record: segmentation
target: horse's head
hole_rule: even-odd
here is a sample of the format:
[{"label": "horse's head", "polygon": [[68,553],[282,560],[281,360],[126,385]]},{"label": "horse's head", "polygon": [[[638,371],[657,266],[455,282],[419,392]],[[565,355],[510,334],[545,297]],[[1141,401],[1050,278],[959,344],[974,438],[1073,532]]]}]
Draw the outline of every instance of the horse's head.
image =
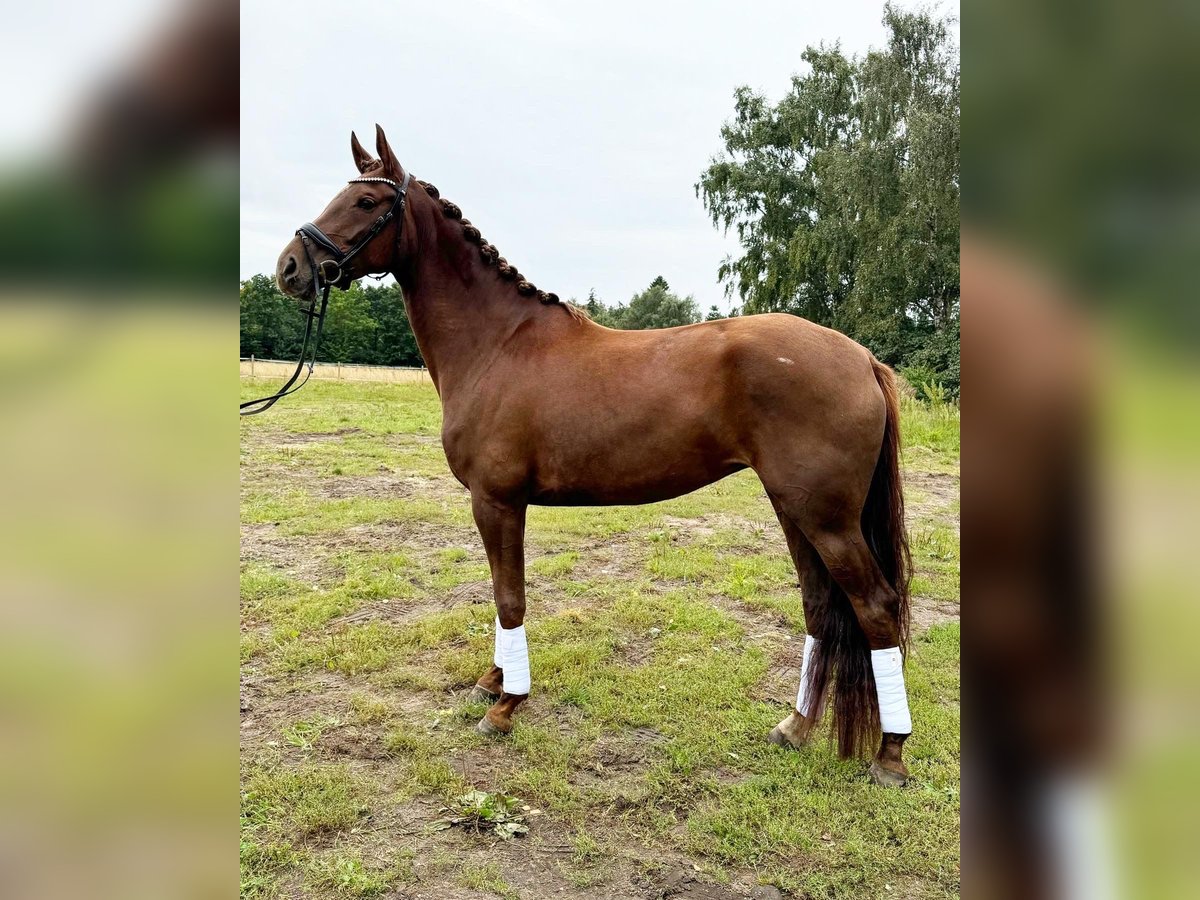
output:
[{"label": "horse's head", "polygon": [[382,129],[376,125],[378,159],[371,157],[352,132],[351,149],[361,177],[349,181],[316,219],[301,228],[283,250],[277,262],[276,281],[282,292],[298,299],[311,299],[324,283],[345,289],[364,274],[388,271],[393,267],[404,217],[404,194],[408,186],[408,176],[397,161]]}]

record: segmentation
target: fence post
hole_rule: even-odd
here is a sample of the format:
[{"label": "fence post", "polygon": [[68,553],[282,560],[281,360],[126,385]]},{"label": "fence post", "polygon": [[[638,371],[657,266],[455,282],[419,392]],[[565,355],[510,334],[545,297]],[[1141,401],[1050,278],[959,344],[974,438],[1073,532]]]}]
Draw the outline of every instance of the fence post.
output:
[{"label": "fence post", "polygon": [[341,361],[338,361],[337,366],[337,379],[340,380],[342,379],[342,365]]},{"label": "fence post", "polygon": [[250,375],[253,377],[255,373],[255,358],[253,353],[250,358]]}]

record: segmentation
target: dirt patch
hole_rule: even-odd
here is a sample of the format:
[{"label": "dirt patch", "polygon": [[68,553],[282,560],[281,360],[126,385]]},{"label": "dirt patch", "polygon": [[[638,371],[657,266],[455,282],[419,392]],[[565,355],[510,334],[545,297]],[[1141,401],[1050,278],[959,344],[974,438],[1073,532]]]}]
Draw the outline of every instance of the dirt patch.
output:
[{"label": "dirt patch", "polygon": [[751,696],[762,701],[790,706],[794,704],[799,686],[803,649],[803,640],[794,639],[783,643],[773,656],[772,662],[763,678],[751,690]]},{"label": "dirt patch", "polygon": [[573,735],[577,734],[584,720],[584,713],[579,707],[571,705],[562,705],[551,707],[544,705],[545,699],[536,695],[528,702],[522,713],[529,715],[531,721],[543,727],[552,728],[564,735]]},{"label": "dirt patch", "polygon": [[331,630],[336,630],[352,624],[359,624],[371,621],[379,621],[394,624],[417,621],[432,613],[444,611],[447,607],[444,602],[436,600],[419,601],[415,600],[388,599],[372,602],[367,606],[346,615],[330,620],[327,627]]},{"label": "dirt patch", "polygon": [[[317,495],[331,499],[347,499],[368,497],[386,499],[404,499],[416,496],[428,498],[439,492],[435,489],[443,486],[440,481],[419,476],[400,476],[388,470],[370,476],[341,476],[324,479],[318,484]],[[445,484],[445,493],[449,493],[449,485]]]},{"label": "dirt patch", "polygon": [[757,885],[747,878],[742,878],[725,885],[708,882],[700,873],[699,868],[683,859],[672,864],[658,874],[637,879],[635,883],[642,891],[640,896],[649,900],[720,900],[784,900],[787,896],[776,887]]},{"label": "dirt patch", "polygon": [[473,526],[453,526],[431,523],[381,522],[350,526],[343,530],[340,536],[322,539],[329,548],[390,552],[415,548],[432,551],[465,547],[480,548],[478,535]]},{"label": "dirt patch", "polygon": [[657,730],[645,727],[639,727],[618,735],[607,735],[599,739],[593,748],[593,753],[596,763],[608,771],[627,771],[631,769],[644,767],[647,756],[653,748],[664,741],[665,737]]},{"label": "dirt patch", "polygon": [[326,569],[327,548],[316,542],[281,534],[276,523],[258,523],[241,525],[241,560],[263,564],[282,572],[293,579],[312,586],[318,585]]},{"label": "dirt patch", "polygon": [[667,527],[680,532],[682,536],[700,538],[711,536],[715,533],[716,529],[713,525],[706,524],[703,517],[692,519],[664,516],[663,521]]},{"label": "dirt patch", "polygon": [[[729,545],[728,549],[737,549],[758,550],[771,542],[772,532],[779,532],[779,528],[772,523],[768,525],[739,516],[722,513],[717,513],[693,518],[680,518],[672,516],[664,516],[662,521],[672,532],[672,538],[684,544],[700,544],[719,532],[733,532],[741,536],[739,540]],[[783,539],[780,531],[779,542],[783,546]]]},{"label": "dirt patch", "polygon": [[384,446],[402,449],[407,446],[414,444],[428,445],[433,444],[441,445],[442,439],[439,434],[427,434],[406,433],[385,435],[379,439]]},{"label": "dirt patch", "polygon": [[619,809],[638,805],[645,799],[646,789],[642,777],[651,764],[655,747],[666,739],[656,730],[642,727],[621,734],[606,734],[596,741],[587,758],[578,765],[570,778],[572,783],[595,792],[611,802]]},{"label": "dirt patch", "polygon": [[910,604],[911,616],[911,623],[910,632],[914,637],[922,634],[932,626],[953,621],[960,621],[960,603],[921,597],[913,597]]},{"label": "dirt patch", "polygon": [[277,433],[270,436],[270,442],[280,445],[298,445],[323,442],[337,439],[347,435],[361,433],[362,428],[345,428],[330,432],[306,432],[302,433],[290,432]]},{"label": "dirt patch", "polygon": [[493,590],[491,582],[486,580],[481,580],[461,584],[452,589],[445,599],[443,606],[452,607],[460,605],[487,604],[493,603]]},{"label": "dirt patch", "polygon": [[394,624],[417,621],[428,615],[465,605],[491,604],[493,600],[491,583],[487,581],[475,581],[460,584],[441,597],[420,600],[395,598],[375,601],[351,613],[333,619],[327,624],[332,629],[372,621],[386,622]]},{"label": "dirt patch", "polygon": [[261,694],[261,689],[258,674],[249,668],[244,666],[240,675],[239,685],[240,713],[242,719],[255,708]]},{"label": "dirt patch", "polygon": [[353,759],[375,761],[388,759],[391,755],[384,745],[384,731],[380,729],[371,729],[353,725],[336,728],[320,737],[318,746],[323,755],[335,758],[346,757]]},{"label": "dirt patch", "polygon": [[645,573],[643,568],[647,552],[645,541],[634,541],[627,538],[615,538],[583,544],[571,548],[579,554],[572,574],[578,578],[628,578],[639,577]]},{"label": "dirt patch", "polygon": [[617,658],[623,667],[637,667],[645,664],[650,661],[653,651],[653,639],[655,635],[650,633],[627,639],[615,649]]},{"label": "dirt patch", "polygon": [[750,606],[739,600],[722,594],[714,594],[710,599],[715,607],[730,615],[744,630],[746,640],[761,647],[794,640],[799,636],[799,632],[786,615],[777,611],[765,608]]},{"label": "dirt patch", "polygon": [[906,516],[910,529],[921,519],[930,518],[944,521],[958,531],[959,527],[959,517],[954,511],[954,506],[960,499],[959,476],[947,473],[915,472],[906,472],[904,476],[904,486],[917,489],[925,495],[921,500],[907,501],[906,506]]}]

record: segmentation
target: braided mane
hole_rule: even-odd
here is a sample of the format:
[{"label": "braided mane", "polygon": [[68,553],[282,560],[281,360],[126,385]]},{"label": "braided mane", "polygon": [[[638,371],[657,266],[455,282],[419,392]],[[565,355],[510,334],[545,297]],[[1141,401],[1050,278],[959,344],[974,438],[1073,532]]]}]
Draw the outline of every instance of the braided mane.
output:
[{"label": "braided mane", "polygon": [[521,296],[535,296],[544,305],[557,304],[576,320],[584,321],[590,319],[585,311],[571,303],[562,303],[557,294],[540,290],[520,274],[516,267],[503,258],[495,246],[483,239],[480,230],[463,217],[461,209],[454,203],[441,197],[437,188],[429,182],[417,179],[419,183],[431,197],[439,202],[445,217],[459,222],[465,241],[477,246],[481,258],[486,266],[496,266],[500,279],[513,283],[516,290]]}]

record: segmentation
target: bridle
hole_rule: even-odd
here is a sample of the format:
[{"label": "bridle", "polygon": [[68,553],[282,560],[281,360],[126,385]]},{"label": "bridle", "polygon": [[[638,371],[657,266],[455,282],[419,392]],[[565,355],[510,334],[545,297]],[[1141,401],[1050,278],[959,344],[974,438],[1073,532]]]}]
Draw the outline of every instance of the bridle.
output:
[{"label": "bridle", "polygon": [[[312,374],[315,364],[331,288],[344,277],[344,267],[356,256],[398,216],[397,242],[402,234],[404,209],[411,176],[407,171],[400,185],[388,178],[375,176],[352,179],[346,183],[381,183],[389,185],[396,190],[396,195],[390,208],[374,222],[354,246],[345,252],[312,222],[305,223],[294,233],[300,237],[312,276],[313,296],[310,305],[304,312],[307,318],[299,360],[295,371],[289,379],[274,395],[240,403],[240,415],[254,415],[265,411],[281,398],[300,389]],[[332,256],[317,262],[313,254],[313,243]],[[307,362],[307,373],[297,385],[296,382],[304,369],[312,337],[311,355]],[[314,320],[316,324],[315,336],[313,332]]]}]

